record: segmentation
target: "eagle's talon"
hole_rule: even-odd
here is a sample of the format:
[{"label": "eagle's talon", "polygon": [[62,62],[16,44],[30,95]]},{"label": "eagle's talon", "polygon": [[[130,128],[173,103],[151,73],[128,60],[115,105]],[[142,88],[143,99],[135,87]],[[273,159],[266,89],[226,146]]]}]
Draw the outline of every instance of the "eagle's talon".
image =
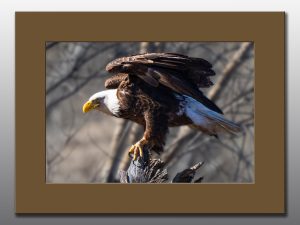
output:
[{"label": "eagle's talon", "polygon": [[133,154],[133,161],[134,161],[139,157],[143,158],[144,154],[143,153],[143,148],[145,144],[143,138],[142,140],[131,146],[128,152],[129,157],[131,157],[131,154]]},{"label": "eagle's talon", "polygon": [[138,147],[139,151],[139,154],[142,159],[143,157],[143,149],[140,147]]},{"label": "eagle's talon", "polygon": [[134,158],[130,155],[134,153],[133,146],[134,145],[132,145],[129,150],[128,153],[128,155],[130,158]]},{"label": "eagle's talon", "polygon": [[134,161],[137,159],[138,155],[135,147],[133,158],[133,162]]}]

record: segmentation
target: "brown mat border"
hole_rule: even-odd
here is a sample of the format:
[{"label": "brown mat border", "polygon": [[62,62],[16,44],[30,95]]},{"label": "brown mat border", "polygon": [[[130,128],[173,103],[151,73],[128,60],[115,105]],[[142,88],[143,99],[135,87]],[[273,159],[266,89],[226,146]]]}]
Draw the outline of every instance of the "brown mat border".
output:
[{"label": "brown mat border", "polygon": [[[218,13],[214,12],[202,13],[160,13],[156,12],[148,13],[92,13],[16,12],[16,213],[23,213],[281,213],[285,212],[285,168],[284,95],[285,74],[284,67],[284,25],[285,16],[284,12],[254,13]],[[255,45],[255,184],[134,184],[130,185],[122,184],[45,184],[45,45],[45,41],[253,41]],[[144,204],[132,204],[134,193],[138,199],[142,195]],[[160,199],[158,205],[156,199]]]}]

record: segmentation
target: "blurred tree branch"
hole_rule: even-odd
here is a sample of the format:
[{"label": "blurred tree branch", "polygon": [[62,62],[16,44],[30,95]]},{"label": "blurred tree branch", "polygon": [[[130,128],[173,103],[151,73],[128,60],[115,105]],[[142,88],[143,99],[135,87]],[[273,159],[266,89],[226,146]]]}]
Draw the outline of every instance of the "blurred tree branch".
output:
[{"label": "blurred tree branch", "polygon": [[91,44],[86,47],[85,47],[83,52],[77,57],[73,66],[69,72],[58,81],[49,87],[46,91],[46,95],[50,94],[52,92],[61,85],[69,79],[75,76],[76,72],[78,72],[80,69],[82,67],[87,63],[98,55],[110,49],[113,45],[109,45],[95,51],[95,52],[88,55],[90,48],[91,50],[92,45]]},{"label": "blurred tree branch", "polygon": [[245,55],[252,45],[252,43],[250,42],[245,42],[247,43],[242,43],[240,47],[235,53],[231,59],[225,67],[217,82],[211,87],[209,93],[208,91],[207,97],[213,101],[216,101],[219,97],[221,93],[223,88],[227,86],[226,85],[230,79],[230,77],[235,71],[242,61],[242,59]]}]

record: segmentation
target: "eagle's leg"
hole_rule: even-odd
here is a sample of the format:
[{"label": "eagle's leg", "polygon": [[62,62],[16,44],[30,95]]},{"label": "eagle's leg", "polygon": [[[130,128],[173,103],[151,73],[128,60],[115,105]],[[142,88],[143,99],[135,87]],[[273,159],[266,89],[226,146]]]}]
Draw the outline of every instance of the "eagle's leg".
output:
[{"label": "eagle's leg", "polygon": [[161,112],[161,110],[157,110],[154,112],[147,112],[144,117],[145,119],[145,131],[143,137],[143,138],[133,145],[131,147],[129,150],[129,155],[133,153],[133,160],[136,160],[138,156],[142,157],[144,156],[144,152],[142,152],[146,150],[146,145],[148,150],[152,150],[158,153],[162,152],[163,151],[163,147],[165,143],[165,137],[168,131],[168,123],[167,118],[166,118],[164,113]]}]

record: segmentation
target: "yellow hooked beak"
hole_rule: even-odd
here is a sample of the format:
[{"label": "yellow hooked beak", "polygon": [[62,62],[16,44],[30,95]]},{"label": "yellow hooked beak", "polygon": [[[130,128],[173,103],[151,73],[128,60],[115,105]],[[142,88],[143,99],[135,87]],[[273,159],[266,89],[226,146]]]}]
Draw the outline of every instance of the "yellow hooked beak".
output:
[{"label": "yellow hooked beak", "polygon": [[82,111],[83,109],[83,113],[86,113],[93,109],[97,108],[99,105],[100,104],[95,104],[91,101],[87,101],[83,106]]}]

